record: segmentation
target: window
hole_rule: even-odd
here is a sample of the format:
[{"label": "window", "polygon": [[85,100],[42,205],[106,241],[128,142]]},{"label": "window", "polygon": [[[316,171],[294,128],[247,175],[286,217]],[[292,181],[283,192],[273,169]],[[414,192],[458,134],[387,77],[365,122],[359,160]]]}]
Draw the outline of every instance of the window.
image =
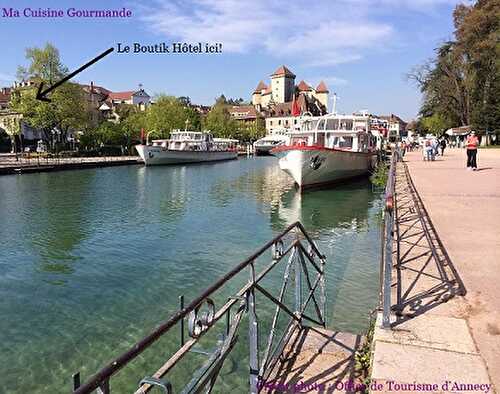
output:
[{"label": "window", "polygon": [[272,119],[270,122],[269,120],[269,125],[272,126],[273,124]]},{"label": "window", "polygon": [[327,122],[326,129],[329,130],[334,130],[338,129],[339,122],[338,119],[328,119]]},{"label": "window", "polygon": [[339,147],[342,148],[352,148],[353,142],[353,137],[340,137]]},{"label": "window", "polygon": [[278,125],[281,125],[281,120],[278,120]]},{"label": "window", "polygon": [[319,130],[323,130],[325,126],[325,122],[326,121],[323,120],[319,121],[317,129]]},{"label": "window", "polygon": [[340,122],[340,129],[345,130],[352,130],[353,126],[353,120],[351,119],[342,119]]},{"label": "window", "polygon": [[288,120],[285,120],[285,125],[288,126],[289,122]]}]

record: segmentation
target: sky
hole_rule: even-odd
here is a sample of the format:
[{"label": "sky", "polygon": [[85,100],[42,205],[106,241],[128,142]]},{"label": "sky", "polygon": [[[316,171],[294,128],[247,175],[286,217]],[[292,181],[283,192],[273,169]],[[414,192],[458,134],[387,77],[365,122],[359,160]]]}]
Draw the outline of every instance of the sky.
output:
[{"label": "sky", "polygon": [[[415,66],[421,64],[433,56],[436,47],[453,37],[452,13],[454,8],[461,0],[163,0],[122,1],[0,0],[0,86],[9,86],[15,78],[17,66],[26,65],[25,48],[40,47],[49,41],[59,49],[62,62],[72,71],[118,43],[150,45],[165,42],[168,46],[175,42],[196,43],[222,43],[222,54],[119,54],[115,51],[74,78],[79,83],[94,83],[114,91],[136,90],[140,83],[150,95],[163,93],[178,96],[190,96],[192,103],[210,105],[218,95],[249,100],[260,79],[269,84],[269,77],[280,65],[285,65],[296,74],[296,83],[303,79],[314,87],[323,79],[331,92],[338,94],[337,111],[348,113],[362,109],[377,114],[397,114],[407,121],[417,116],[421,97],[417,87],[406,79],[406,74]],[[60,9],[64,11],[71,7],[84,10],[118,9],[125,8],[131,11],[132,17],[99,19],[87,18],[2,18],[2,8],[16,8],[22,13],[25,8]]]}]

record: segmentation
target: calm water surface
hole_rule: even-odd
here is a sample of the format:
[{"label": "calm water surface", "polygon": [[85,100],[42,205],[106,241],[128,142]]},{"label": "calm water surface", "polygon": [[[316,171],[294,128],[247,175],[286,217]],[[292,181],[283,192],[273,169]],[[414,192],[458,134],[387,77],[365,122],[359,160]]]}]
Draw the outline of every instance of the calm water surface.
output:
[{"label": "calm water surface", "polygon": [[[81,370],[83,381],[151,330],[176,310],[179,295],[184,294],[187,302],[290,223],[300,219],[327,257],[328,324],[330,328],[359,333],[367,326],[369,312],[377,304],[379,225],[380,202],[367,181],[356,182],[333,189],[299,194],[288,177],[279,170],[276,159],[270,157],[244,159],[216,164],[146,168],[141,165],[66,172],[0,177],[0,393],[60,393],[71,391],[71,374]],[[179,341],[169,334],[112,380],[115,392],[131,392],[141,377],[152,374]],[[217,392],[244,392],[247,376],[246,349],[243,337],[225,367]],[[190,363],[172,376],[174,382],[186,379],[192,367]],[[227,297],[245,281],[246,277],[237,280],[221,297]],[[270,316],[270,308],[264,306],[259,317]],[[270,285],[279,286],[279,274],[275,283]]]}]

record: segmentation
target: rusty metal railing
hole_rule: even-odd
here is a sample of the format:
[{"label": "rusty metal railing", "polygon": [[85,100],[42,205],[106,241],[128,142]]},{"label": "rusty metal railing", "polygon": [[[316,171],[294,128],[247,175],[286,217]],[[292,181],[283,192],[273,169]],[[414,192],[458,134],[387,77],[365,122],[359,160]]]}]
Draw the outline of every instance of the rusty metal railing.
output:
[{"label": "rusty metal railing", "polygon": [[[291,225],[248,258],[239,264],[214,283],[185,307],[181,297],[181,308],[152,332],[102,369],[84,383],[80,385],[80,373],[73,375],[73,388],[75,394],[87,394],[95,391],[106,394],[111,392],[110,380],[124,367],[151,346],[164,335],[180,325],[180,346],[153,375],[142,378],[135,393],[145,393],[154,387],[162,389],[166,393],[173,393],[172,385],[169,379],[169,374],[173,368],[185,355],[189,353],[203,336],[214,327],[216,322],[225,318],[226,326],[222,333],[215,350],[207,355],[208,359],[183,386],[182,393],[197,393],[203,390],[209,392],[213,389],[222,366],[238,340],[238,331],[241,327],[244,314],[248,317],[249,381],[249,393],[258,393],[263,386],[259,383],[268,379],[282,352],[296,329],[305,326],[307,322],[326,327],[325,312],[326,302],[324,268],[326,260],[299,221]],[[274,313],[263,353],[259,348],[259,335],[262,328],[256,313],[256,292],[274,305]],[[238,274],[246,270],[249,276],[246,284],[217,308],[212,296]],[[276,297],[263,283],[263,279],[276,267],[285,264],[279,293]],[[285,292],[292,281],[294,285],[294,306],[288,306],[284,300]],[[282,334],[278,339],[277,322],[281,313],[289,318]],[[256,259],[266,257],[266,252],[270,252],[270,263],[257,273]],[[188,339],[184,335],[184,325],[187,321]],[[306,312],[312,305],[313,316]]]}]

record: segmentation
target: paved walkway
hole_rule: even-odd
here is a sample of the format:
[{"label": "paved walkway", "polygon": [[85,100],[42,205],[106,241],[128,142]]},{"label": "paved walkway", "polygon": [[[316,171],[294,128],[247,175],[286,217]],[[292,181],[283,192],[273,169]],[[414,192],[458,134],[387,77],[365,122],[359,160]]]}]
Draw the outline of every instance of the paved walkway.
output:
[{"label": "paved walkway", "polygon": [[[376,330],[374,362],[372,376],[373,380],[403,382],[436,383],[440,387],[432,392],[459,392],[459,388],[442,385],[449,381],[470,385],[470,391],[494,392],[487,384],[493,383],[498,393],[500,386],[500,256],[500,150],[480,150],[478,154],[479,172],[465,170],[465,150],[447,150],[444,158],[438,157],[435,162],[423,162],[419,151],[408,153],[405,158],[411,179],[418,193],[415,197],[405,189],[404,164],[398,167],[397,199],[400,210],[396,235],[400,239],[395,254],[393,308],[395,313],[392,331]],[[423,217],[418,219],[419,209]],[[464,298],[462,284],[466,291]]]}]

